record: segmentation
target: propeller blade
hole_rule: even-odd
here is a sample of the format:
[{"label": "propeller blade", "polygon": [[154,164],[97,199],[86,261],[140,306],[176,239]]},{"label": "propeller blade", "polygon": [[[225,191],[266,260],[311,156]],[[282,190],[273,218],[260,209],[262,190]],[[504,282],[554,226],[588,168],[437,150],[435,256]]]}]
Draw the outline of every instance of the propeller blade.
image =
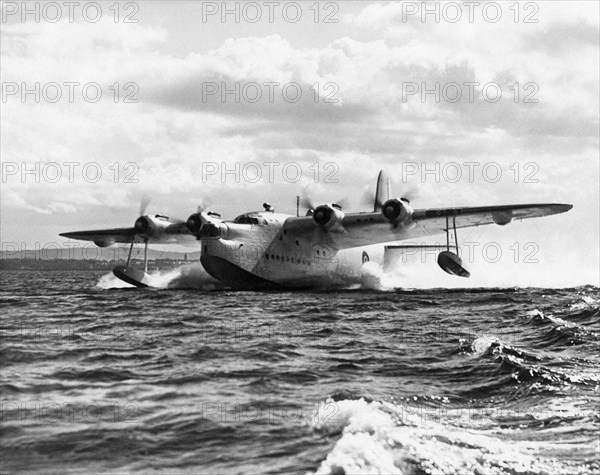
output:
[{"label": "propeller blade", "polygon": [[[365,191],[361,199],[361,203],[362,205],[370,207],[374,205],[376,207],[373,209],[382,209],[383,203],[377,200],[375,194],[370,191]],[[419,198],[421,194],[421,189],[415,187],[408,190],[402,195],[401,199],[406,200],[410,202]]]},{"label": "propeller blade", "polygon": [[197,213],[201,213],[208,210],[208,208],[211,204],[212,203],[210,199],[204,198],[198,202],[197,211]]},{"label": "propeller blade", "polygon": [[307,209],[314,209],[315,207],[311,199],[305,196],[303,196],[300,198],[300,202],[301,206]]},{"label": "propeller blade", "polygon": [[138,216],[142,216],[144,215],[149,204],[152,198],[148,195],[143,195],[140,200],[140,204]]},{"label": "propeller blade", "polygon": [[403,194],[402,199],[406,200],[406,201],[410,202],[416,199],[420,196],[420,189],[416,187],[413,187]]},{"label": "propeller blade", "polygon": [[[300,199],[300,203],[302,207],[313,210],[317,207],[309,197],[301,197]],[[350,204],[350,200],[346,197],[343,197],[338,200],[337,200],[333,203],[336,204],[342,208],[343,209],[347,208]]]}]

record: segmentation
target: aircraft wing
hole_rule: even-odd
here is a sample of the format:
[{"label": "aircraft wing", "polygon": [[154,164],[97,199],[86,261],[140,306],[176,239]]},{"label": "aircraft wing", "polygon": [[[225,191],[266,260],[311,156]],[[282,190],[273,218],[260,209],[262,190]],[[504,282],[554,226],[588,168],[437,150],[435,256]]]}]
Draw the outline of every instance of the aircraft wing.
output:
[{"label": "aircraft wing", "polygon": [[464,228],[496,223],[505,224],[511,221],[563,213],[573,208],[571,204],[520,204],[496,206],[414,209],[411,222],[395,226],[388,222],[380,212],[358,213],[349,213],[344,216],[341,229],[328,231],[317,225],[311,216],[290,218],[284,223],[284,234],[300,237],[315,244],[321,244],[341,249],[412,239],[445,233],[447,222],[451,230],[454,222],[457,228]]},{"label": "aircraft wing", "polygon": [[[118,228],[98,230],[91,230],[60,233],[60,236],[73,239],[88,241],[94,241],[97,245],[104,244],[102,247],[115,243],[126,243],[130,244],[132,240],[136,243],[144,243],[144,238],[137,233],[133,226],[128,228]],[[191,242],[195,242],[196,238],[187,229],[186,224],[184,222],[171,224],[163,229],[159,234],[148,238],[148,243],[167,244],[185,244]]]},{"label": "aircraft wing", "polygon": [[[89,241],[106,241],[110,240],[117,243],[131,243],[132,239],[136,234],[135,230],[132,226],[131,228],[120,228],[100,230],[92,230],[60,233],[59,235],[66,238]],[[142,242],[141,238],[140,240],[135,242]]]}]

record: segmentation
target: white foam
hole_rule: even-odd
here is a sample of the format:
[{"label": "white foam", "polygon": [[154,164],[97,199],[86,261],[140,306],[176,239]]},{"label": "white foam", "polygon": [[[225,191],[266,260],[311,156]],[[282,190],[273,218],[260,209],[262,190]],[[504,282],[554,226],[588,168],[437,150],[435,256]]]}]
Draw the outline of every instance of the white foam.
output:
[{"label": "white foam", "polygon": [[497,336],[491,335],[484,335],[478,337],[473,341],[471,345],[473,349],[474,355],[481,355],[487,352],[491,347],[494,343],[501,344],[501,342]]},{"label": "white foam", "polygon": [[184,265],[166,273],[160,276],[160,283],[166,288],[188,289],[211,290],[225,286],[207,273],[199,262],[193,263]]},{"label": "white foam", "polygon": [[148,283],[151,287],[164,289],[169,287],[170,283],[176,279],[181,275],[181,266],[167,271],[157,271],[148,275]]},{"label": "white foam", "polygon": [[104,275],[100,278],[95,287],[100,289],[123,288],[134,287],[133,285],[129,284],[118,278],[111,272]]},{"label": "white foam", "polygon": [[583,296],[582,299],[586,304],[590,305],[590,306],[595,304],[596,302],[597,304],[597,300],[589,296]]},{"label": "white foam", "polygon": [[527,316],[532,317],[539,317],[544,318],[544,314],[539,309],[535,308],[526,313]]},{"label": "white foam", "polygon": [[[209,290],[223,287],[220,283],[206,273],[199,262],[188,264],[166,271],[158,271],[148,274],[148,282],[151,287],[161,289],[171,288]],[[112,272],[101,277],[95,287],[103,289],[135,287],[117,278]]]},{"label": "white foam", "polygon": [[372,262],[367,262],[362,266],[361,273],[361,285],[363,288],[377,290],[387,290],[387,289],[383,281],[384,279],[384,275],[383,271],[380,266],[376,263]]},{"label": "white foam", "polygon": [[432,270],[424,267],[418,271],[414,268],[405,268],[400,265],[396,265],[384,270],[378,263],[372,262],[366,262],[361,269],[361,285],[363,288],[387,291],[399,288],[406,289],[427,289],[440,287],[449,288],[459,288],[464,287],[467,282],[465,279],[449,275],[437,268],[433,269],[435,277],[432,277]]},{"label": "white foam", "polygon": [[341,432],[340,438],[317,470],[316,474],[334,474],[339,473],[368,474],[438,473],[442,474],[479,473],[494,474],[507,473],[555,473],[567,468],[552,460],[542,461],[536,454],[535,446],[528,447],[523,443],[506,442],[495,436],[489,429],[489,423],[484,430],[474,422],[461,420],[460,425],[447,423],[439,419],[407,417],[406,409],[399,405],[376,401],[368,403],[363,399],[334,401],[330,399],[324,403],[323,414],[331,414],[331,406],[335,405],[337,412],[321,421],[317,416],[313,424],[315,430]]},{"label": "white foam", "polygon": [[570,306],[570,310],[583,310],[592,307],[594,307],[597,302],[595,299],[589,296],[582,296],[581,301],[575,303]]},{"label": "white foam", "polygon": [[361,269],[361,285],[363,288],[387,291],[399,288],[411,288],[431,287],[426,284],[402,272],[399,267],[390,270],[384,271],[382,267],[377,263],[373,262],[366,262]]},{"label": "white foam", "polygon": [[577,327],[575,323],[568,322],[561,318],[554,315],[548,314],[546,315],[537,309],[534,309],[526,313],[529,317],[538,317],[544,320],[547,320],[555,325],[559,327]]}]

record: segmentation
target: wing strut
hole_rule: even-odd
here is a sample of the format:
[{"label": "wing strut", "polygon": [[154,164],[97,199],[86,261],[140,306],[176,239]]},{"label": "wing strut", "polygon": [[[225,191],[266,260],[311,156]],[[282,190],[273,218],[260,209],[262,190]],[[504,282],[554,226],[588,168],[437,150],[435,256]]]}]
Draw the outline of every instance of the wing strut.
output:
[{"label": "wing strut", "polygon": [[459,250],[456,226],[456,217],[452,215],[452,227],[454,238],[454,246],[456,253],[450,252],[450,238],[449,217],[447,213],[445,217],[446,223],[445,231],[446,235],[446,250],[440,253],[437,260],[438,264],[443,270],[449,274],[464,277],[469,277],[470,275],[469,271],[463,266],[462,261],[459,256]]},{"label": "wing strut", "polygon": [[457,256],[459,252],[457,235],[456,224],[456,218],[457,217],[453,216],[453,223],[454,237],[456,252]]},{"label": "wing strut", "polygon": [[459,246],[458,242],[455,216],[452,217],[452,230],[454,238],[454,249],[456,253],[450,251],[450,231],[451,233],[449,216],[445,215],[445,221],[446,225],[444,230],[446,234],[446,245],[391,245],[385,246],[385,250],[392,249],[446,249],[439,253],[437,260],[438,265],[449,274],[464,277],[470,277],[470,272],[464,266],[459,256]]},{"label": "wing strut", "polygon": [[144,273],[146,274],[148,270],[147,252],[148,250],[148,239],[144,239]]},{"label": "wing strut", "polygon": [[129,265],[130,261],[134,244],[135,240],[135,235],[133,235],[132,238],[130,247],[126,264],[126,269]]},{"label": "wing strut", "polygon": [[[454,242],[456,251],[456,255],[460,254],[459,253],[457,234],[456,225],[456,218],[457,217],[453,216],[453,226]],[[450,251],[450,240],[449,231],[450,233],[449,226],[449,218],[447,214],[446,217],[446,226],[445,230],[446,234],[446,242],[447,240],[446,249],[448,251]]]}]

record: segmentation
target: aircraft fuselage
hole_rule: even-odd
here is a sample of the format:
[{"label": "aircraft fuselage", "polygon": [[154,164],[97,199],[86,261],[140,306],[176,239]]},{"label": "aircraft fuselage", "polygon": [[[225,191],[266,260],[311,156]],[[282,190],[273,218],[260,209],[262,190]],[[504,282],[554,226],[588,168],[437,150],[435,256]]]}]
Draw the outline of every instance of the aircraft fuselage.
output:
[{"label": "aircraft fuselage", "polygon": [[[284,229],[285,220],[293,216],[272,212],[257,212],[243,215],[232,222],[215,223],[201,234],[201,263],[208,273],[222,282],[235,288],[253,289],[270,288],[304,288],[347,285],[359,282],[362,264],[369,260],[380,260],[383,254],[383,246],[379,245],[343,250],[339,250],[316,240],[310,240],[290,235]],[[256,222],[235,222],[252,220]]]}]

